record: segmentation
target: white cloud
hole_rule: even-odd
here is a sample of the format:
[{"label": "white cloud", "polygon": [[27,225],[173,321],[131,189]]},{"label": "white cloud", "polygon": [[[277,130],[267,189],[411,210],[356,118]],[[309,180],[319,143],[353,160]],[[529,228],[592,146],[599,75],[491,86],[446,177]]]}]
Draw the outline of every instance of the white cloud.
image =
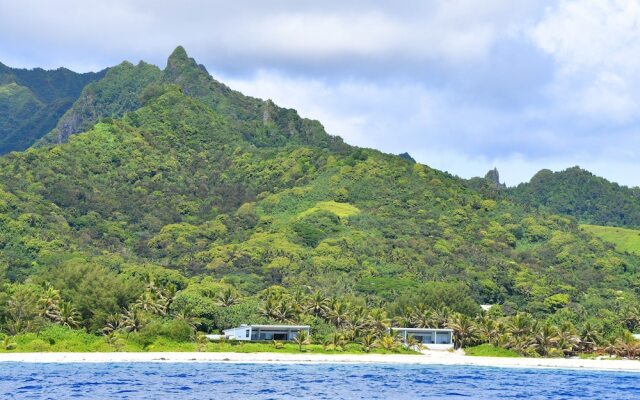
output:
[{"label": "white cloud", "polygon": [[532,31],[532,37],[537,45],[546,52],[553,56],[558,66],[555,83],[551,89],[559,107],[563,106],[569,111],[578,113],[591,118],[610,118],[618,122],[625,122],[638,117],[640,110],[640,33],[640,2],[633,0],[562,0],[557,7],[549,10],[546,16]]}]

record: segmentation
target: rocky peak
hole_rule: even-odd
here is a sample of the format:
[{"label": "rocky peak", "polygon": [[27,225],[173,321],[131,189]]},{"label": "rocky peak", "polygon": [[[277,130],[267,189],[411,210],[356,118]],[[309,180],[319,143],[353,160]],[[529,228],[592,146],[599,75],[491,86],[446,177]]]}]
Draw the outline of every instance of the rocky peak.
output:
[{"label": "rocky peak", "polygon": [[485,174],[485,179],[490,182],[494,186],[498,188],[505,188],[506,186],[505,184],[500,182],[499,172],[498,172],[497,168],[493,167],[495,168],[489,171],[488,171],[486,175]]}]

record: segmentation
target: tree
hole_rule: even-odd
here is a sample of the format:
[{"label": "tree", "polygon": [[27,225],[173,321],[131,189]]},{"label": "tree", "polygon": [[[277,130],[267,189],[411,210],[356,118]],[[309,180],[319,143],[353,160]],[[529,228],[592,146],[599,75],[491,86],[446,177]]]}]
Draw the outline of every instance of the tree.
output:
[{"label": "tree", "polygon": [[76,310],[70,302],[61,301],[59,305],[58,310],[58,314],[55,321],[63,326],[74,329],[80,326],[81,317],[80,313]]},{"label": "tree", "polygon": [[228,307],[238,303],[239,299],[236,292],[230,287],[224,290],[218,294],[217,299],[217,304],[223,307]]},{"label": "tree", "polygon": [[299,345],[299,351],[302,352],[303,350],[303,346],[307,345],[311,343],[311,337],[308,332],[304,330],[300,330],[294,338],[294,342]]},{"label": "tree", "polygon": [[467,344],[471,342],[475,336],[476,331],[476,327],[472,319],[465,315],[459,314],[455,314],[450,322],[447,323],[447,326],[453,330],[453,337],[456,348],[464,348]]}]

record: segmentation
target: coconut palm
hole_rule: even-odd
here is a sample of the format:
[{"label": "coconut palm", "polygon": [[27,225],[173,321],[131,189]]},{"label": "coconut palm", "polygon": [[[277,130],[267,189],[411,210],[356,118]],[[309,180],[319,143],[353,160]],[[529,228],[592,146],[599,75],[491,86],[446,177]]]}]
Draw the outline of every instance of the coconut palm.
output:
[{"label": "coconut palm", "polygon": [[134,307],[139,310],[145,311],[152,314],[159,315],[165,315],[166,313],[165,304],[163,299],[159,298],[158,294],[155,290],[148,289],[143,292],[135,303],[134,302]]},{"label": "coconut palm", "polygon": [[543,356],[547,356],[549,352],[557,343],[559,339],[557,328],[549,323],[545,323],[535,335],[536,348],[539,353]]},{"label": "coconut palm", "polygon": [[516,337],[531,336],[536,329],[537,322],[528,314],[524,313],[518,313],[512,318],[508,327],[508,330],[511,335]]},{"label": "coconut palm", "polygon": [[401,309],[400,314],[393,318],[393,322],[400,327],[413,327],[413,311],[410,307],[406,306]]},{"label": "coconut palm", "polygon": [[335,332],[329,337],[329,341],[330,341],[334,351],[335,349],[336,351],[340,348],[342,350],[345,344],[345,340],[343,335],[339,332]]},{"label": "coconut palm", "polygon": [[399,345],[399,341],[396,335],[390,334],[391,333],[386,333],[378,338],[376,342],[376,343],[379,347],[384,349],[393,351],[396,350]]},{"label": "coconut palm", "polygon": [[556,346],[559,349],[566,355],[571,355],[580,347],[581,341],[580,337],[577,333],[575,328],[572,323],[568,321],[564,321],[557,329],[558,336],[558,340]]},{"label": "coconut palm", "polygon": [[217,304],[223,307],[228,307],[236,304],[240,301],[237,294],[230,286],[216,296]]},{"label": "coconut palm", "polygon": [[294,342],[299,345],[299,351],[303,353],[303,347],[311,343],[311,338],[310,334],[306,331],[304,330],[300,330],[294,338]]},{"label": "coconut palm", "polygon": [[292,321],[296,319],[296,310],[290,302],[284,301],[280,301],[275,310],[275,314],[274,316],[276,321],[283,322],[288,322]]},{"label": "coconut palm", "polygon": [[501,333],[499,327],[500,329],[498,322],[486,315],[483,315],[479,320],[477,324],[478,332],[481,337],[486,341],[492,345],[497,346],[499,338]]},{"label": "coconut palm", "polygon": [[386,313],[383,309],[377,308],[373,308],[369,314],[368,324],[374,332],[380,335],[387,331],[390,326],[390,321]]},{"label": "coconut palm", "polygon": [[584,325],[581,331],[580,336],[580,347],[582,351],[587,352],[593,352],[600,341],[599,333],[588,320]]},{"label": "coconut palm", "polygon": [[123,316],[122,324],[125,329],[129,332],[136,332],[140,330],[145,324],[145,320],[143,316],[138,309],[133,309],[129,310],[126,310]]},{"label": "coconut palm", "polygon": [[52,320],[56,320],[58,313],[58,307],[61,300],[60,292],[49,285],[48,285],[45,291],[42,295],[38,301],[38,307],[41,317],[46,318]]},{"label": "coconut palm", "polygon": [[117,313],[111,315],[107,317],[105,326],[103,329],[103,334],[108,335],[122,328],[123,328],[123,318],[121,314]]},{"label": "coconut palm", "polygon": [[368,353],[372,350],[371,349],[375,347],[375,342],[376,340],[374,335],[370,333],[363,335],[360,340],[361,347],[364,352]]},{"label": "coconut palm", "polygon": [[261,314],[266,318],[275,320],[277,315],[277,311],[280,302],[274,297],[267,297],[263,302],[260,308]]},{"label": "coconut palm", "polygon": [[339,328],[343,326],[347,320],[349,315],[347,303],[337,301],[333,303],[329,311],[329,317],[331,321],[335,326]]},{"label": "coconut palm", "polygon": [[81,316],[79,312],[74,308],[70,302],[66,302],[62,301],[59,305],[56,320],[56,322],[60,324],[69,328],[78,328],[81,320]]},{"label": "coconut palm", "polygon": [[406,340],[406,344],[407,348],[412,350],[421,351],[424,349],[424,344],[420,341],[416,339],[414,335],[408,335],[407,339]]},{"label": "coconut palm", "polygon": [[475,325],[471,318],[465,315],[461,314],[456,314],[452,317],[451,321],[446,324],[446,326],[453,330],[453,337],[456,348],[464,348],[467,344],[471,342],[475,336],[476,330],[477,330]]},{"label": "coconut palm", "polygon": [[329,307],[327,298],[320,292],[314,292],[308,300],[306,304],[305,311],[310,314],[316,317],[325,317],[329,311]]},{"label": "coconut palm", "polygon": [[12,350],[16,348],[17,347],[17,343],[15,342],[11,336],[5,336],[3,339],[2,344],[2,348],[5,350]]}]

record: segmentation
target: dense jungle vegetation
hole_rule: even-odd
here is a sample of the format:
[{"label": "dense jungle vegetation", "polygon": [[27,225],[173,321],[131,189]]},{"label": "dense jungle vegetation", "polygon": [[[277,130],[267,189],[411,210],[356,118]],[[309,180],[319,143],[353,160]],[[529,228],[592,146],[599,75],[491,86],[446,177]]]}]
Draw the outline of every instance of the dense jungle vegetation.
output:
[{"label": "dense jungle vegetation", "polygon": [[[305,340],[337,352],[354,344],[363,351],[398,349],[397,340],[385,333],[388,326],[452,327],[458,347],[487,343],[529,355],[564,355],[607,350],[631,357],[635,344],[630,335],[640,325],[640,256],[621,251],[579,226],[575,218],[558,214],[558,210],[528,206],[496,189],[477,188],[463,180],[402,157],[345,145],[341,139],[327,134],[319,122],[307,120],[270,102],[247,97],[222,85],[178,47],[163,70],[150,65],[125,63],[109,69],[103,78],[87,85],[53,130],[37,146],[0,157],[0,321],[5,350],[53,349],[65,339],[94,350],[166,349],[165,343],[198,345],[204,332],[215,332],[242,323],[291,322],[312,324],[312,337]],[[482,312],[480,304],[496,304],[489,312]]]}]

